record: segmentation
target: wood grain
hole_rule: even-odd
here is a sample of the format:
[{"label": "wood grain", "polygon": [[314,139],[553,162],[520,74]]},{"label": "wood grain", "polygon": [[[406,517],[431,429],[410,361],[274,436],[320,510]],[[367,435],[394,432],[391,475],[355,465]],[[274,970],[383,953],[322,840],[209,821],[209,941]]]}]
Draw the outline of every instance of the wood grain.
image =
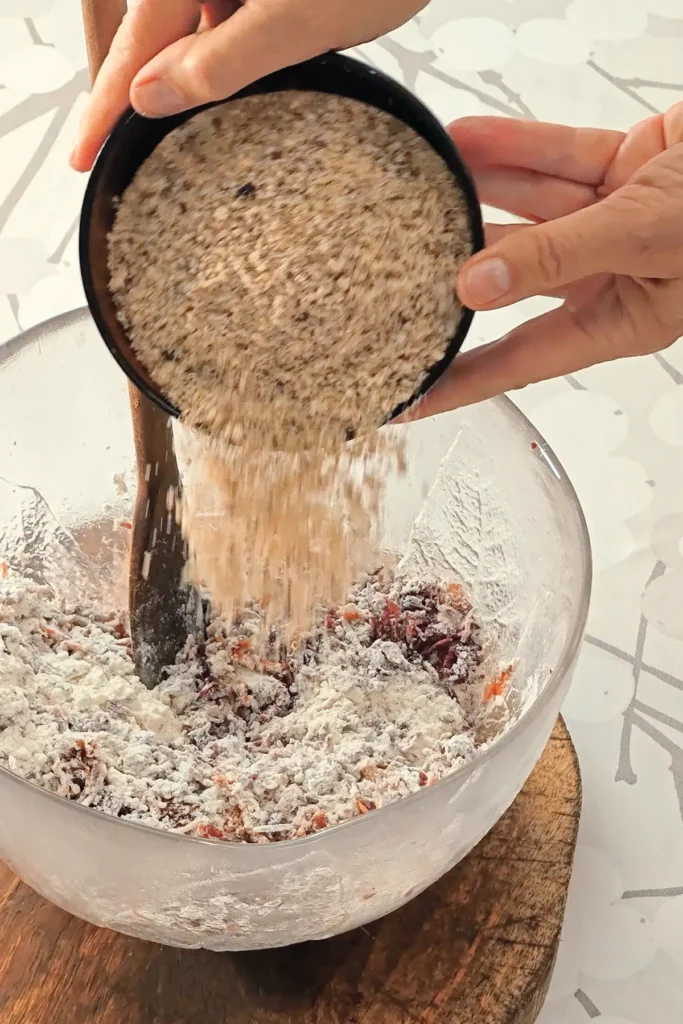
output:
[{"label": "wood grain", "polygon": [[81,0],[81,4],[91,83],[94,81],[109,50],[117,30],[126,12],[127,7],[126,0]]},{"label": "wood grain", "polygon": [[[174,514],[169,515],[167,497],[170,491],[179,501],[181,482],[173,445],[173,434],[168,417],[130,383],[129,388],[131,414],[135,444],[138,481],[129,570],[129,606],[131,635],[136,673],[148,688],[155,686],[164,667],[173,663],[195,624],[199,596],[183,585],[183,574],[186,562],[185,547],[180,527]],[[126,0],[81,0],[82,14],[91,82],[95,81],[126,11]]]},{"label": "wood grain", "polygon": [[158,683],[163,668],[174,663],[189,634],[197,628],[202,599],[195,590],[185,585],[186,546],[176,518],[176,505],[181,493],[180,475],[174,450],[173,433],[170,419],[131,384],[129,390],[137,469],[137,488],[129,566],[129,604],[130,626],[136,674],[150,689]]},{"label": "wood grain", "polygon": [[73,1020],[103,1024],[497,1024],[533,1024],[543,1004],[557,949],[578,828],[581,797],[580,777],[574,751],[564,725],[559,721],[543,756],[513,807],[470,855],[448,875],[401,910],[368,927],[325,942],[256,953],[230,954],[175,950],[134,940],[87,925],[46,903],[0,864],[0,1019],[3,1024],[72,1024]]}]

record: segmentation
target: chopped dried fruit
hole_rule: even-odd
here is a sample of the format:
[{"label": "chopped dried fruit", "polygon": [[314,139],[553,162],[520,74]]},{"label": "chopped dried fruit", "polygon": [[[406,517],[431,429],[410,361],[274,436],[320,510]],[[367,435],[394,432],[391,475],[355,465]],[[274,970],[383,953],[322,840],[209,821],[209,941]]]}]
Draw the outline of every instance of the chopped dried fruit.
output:
[{"label": "chopped dried fruit", "polygon": [[225,833],[211,823],[201,823],[196,827],[195,834],[201,838],[213,838],[222,840],[226,838]]},{"label": "chopped dried fruit", "polygon": [[250,641],[246,638],[239,638],[231,643],[231,652],[234,657],[238,658],[247,652],[250,648]]},{"label": "chopped dried fruit", "polygon": [[340,609],[341,617],[346,621],[350,622],[357,621],[363,617],[358,608],[352,604],[347,604]]},{"label": "chopped dried fruit", "polygon": [[211,680],[204,685],[197,693],[198,698],[202,698],[208,695],[209,693],[217,688],[217,684],[215,681]]},{"label": "chopped dried fruit", "polygon": [[484,702],[488,702],[496,696],[501,696],[505,691],[512,675],[513,671],[512,665],[502,671],[493,679],[488,683],[484,690],[483,698]]}]

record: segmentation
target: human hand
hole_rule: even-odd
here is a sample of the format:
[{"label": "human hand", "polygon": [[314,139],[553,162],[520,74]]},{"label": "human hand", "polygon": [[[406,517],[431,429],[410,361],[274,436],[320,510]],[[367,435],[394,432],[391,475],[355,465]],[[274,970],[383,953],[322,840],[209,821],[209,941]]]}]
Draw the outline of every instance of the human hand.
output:
[{"label": "human hand", "polygon": [[167,115],[229,96],[269,73],[331,50],[344,49],[375,38],[401,25],[427,4],[425,0],[236,0],[137,0],[131,5],[98,76],[80,128],[79,137],[70,159],[73,169],[89,171],[103,142],[129,103],[142,114],[153,117]]},{"label": "human hand", "polygon": [[486,249],[471,259],[460,271],[457,290],[463,302],[476,310],[497,309],[533,295],[547,295],[563,299],[563,305],[517,328],[500,340],[461,354],[409,416],[420,418],[582,369],[599,362],[660,351],[683,335],[683,102],[664,114],[646,119],[627,134],[489,117],[463,119],[450,125],[450,133],[473,172],[483,202],[532,221],[534,225],[488,225]]}]

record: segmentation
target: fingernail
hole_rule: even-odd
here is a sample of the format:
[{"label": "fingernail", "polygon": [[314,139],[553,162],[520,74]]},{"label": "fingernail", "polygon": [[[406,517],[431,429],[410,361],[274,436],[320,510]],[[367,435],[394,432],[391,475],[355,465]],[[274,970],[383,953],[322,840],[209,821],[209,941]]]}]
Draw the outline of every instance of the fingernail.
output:
[{"label": "fingernail", "polygon": [[475,306],[485,306],[500,301],[510,292],[512,284],[511,273],[508,265],[502,258],[494,257],[480,261],[464,271],[464,275],[460,282],[460,288],[465,292],[468,303]]},{"label": "fingernail", "polygon": [[155,80],[139,86],[135,91],[135,105],[142,114],[149,117],[161,117],[180,112],[187,108],[187,101],[169,85],[162,80]]}]

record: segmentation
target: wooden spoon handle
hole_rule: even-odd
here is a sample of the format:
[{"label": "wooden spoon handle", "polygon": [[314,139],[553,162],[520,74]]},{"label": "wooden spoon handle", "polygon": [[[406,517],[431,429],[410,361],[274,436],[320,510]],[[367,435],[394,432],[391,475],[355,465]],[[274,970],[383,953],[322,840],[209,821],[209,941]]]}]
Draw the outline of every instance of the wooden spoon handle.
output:
[{"label": "wooden spoon handle", "polygon": [[[180,476],[174,452],[172,428],[168,417],[131,384],[129,389],[138,474],[138,484],[129,567],[129,606],[131,633],[136,670],[145,685],[151,688],[159,681],[161,670],[173,662],[183,646],[194,620],[196,596],[183,586],[185,547],[173,504],[170,508],[169,492],[177,498],[180,492]],[[95,81],[127,8],[125,0],[81,0],[91,82]]]},{"label": "wooden spoon handle", "polygon": [[95,80],[128,7],[125,0],[81,0],[82,13],[85,35],[91,83]]},{"label": "wooden spoon handle", "polygon": [[165,667],[174,663],[189,634],[198,624],[197,615],[201,607],[199,595],[185,585],[186,546],[175,513],[181,485],[173,444],[171,419],[131,384],[129,388],[136,454],[138,481],[129,566],[129,603],[130,627],[136,673],[149,689],[157,684]]}]

